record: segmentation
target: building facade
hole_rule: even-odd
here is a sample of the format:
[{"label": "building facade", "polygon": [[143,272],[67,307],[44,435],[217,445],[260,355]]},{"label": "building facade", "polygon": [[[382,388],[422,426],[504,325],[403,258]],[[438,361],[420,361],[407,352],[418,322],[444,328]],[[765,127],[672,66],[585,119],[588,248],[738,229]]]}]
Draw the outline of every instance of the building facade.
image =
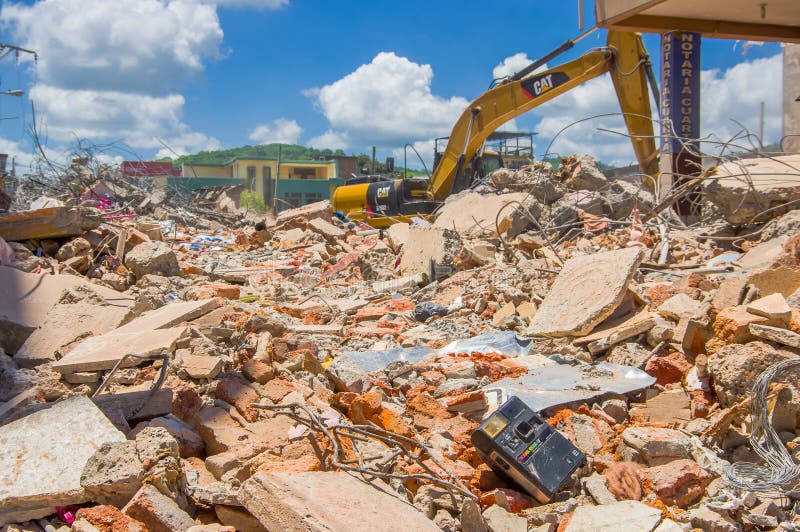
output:
[{"label": "building facade", "polygon": [[333,191],[340,183],[338,160],[312,161],[279,160],[275,158],[259,157],[237,157],[223,164],[201,165],[183,165],[180,172],[183,178],[196,182],[225,180],[227,184],[234,183],[243,184],[245,188],[264,200],[265,206],[274,207],[279,212],[288,208],[296,207],[330,198]]}]

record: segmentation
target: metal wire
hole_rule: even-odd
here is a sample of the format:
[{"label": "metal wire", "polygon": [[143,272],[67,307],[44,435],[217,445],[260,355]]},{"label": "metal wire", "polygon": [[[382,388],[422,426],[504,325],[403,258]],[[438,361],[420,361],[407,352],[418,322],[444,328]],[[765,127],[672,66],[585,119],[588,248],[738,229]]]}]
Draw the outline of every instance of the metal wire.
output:
[{"label": "metal wire", "polygon": [[[333,449],[330,460],[334,468],[361,474],[367,480],[372,477],[388,480],[395,479],[403,481],[412,479],[428,481],[448,490],[451,494],[477,501],[477,497],[466,488],[457,477],[445,468],[422,442],[388,431],[376,426],[364,425],[353,425],[340,423],[328,424],[309,408],[299,403],[284,405],[272,405],[253,403],[253,407],[272,411],[279,415],[284,415],[304,425],[313,431],[322,433],[330,442]],[[392,454],[381,465],[367,466],[359,451],[353,446],[359,466],[352,466],[353,460],[342,460],[341,438],[346,438],[353,442],[360,441],[377,440],[388,446],[387,450]],[[404,474],[388,472],[394,459],[402,456],[421,467],[427,473],[415,474]],[[449,479],[444,478],[422,461],[425,454]],[[417,455],[410,451],[415,448],[420,451]]]},{"label": "metal wire", "polygon": [[793,358],[772,365],[759,375],[753,387],[753,394],[750,406],[752,425],[749,441],[753,449],[764,461],[766,465],[738,461],[725,470],[724,475],[727,482],[738,489],[752,491],[764,491],[783,490],[800,478],[800,469],[770,423],[767,401],[767,395],[770,383],[776,378],[791,369],[800,365],[800,358]]}]

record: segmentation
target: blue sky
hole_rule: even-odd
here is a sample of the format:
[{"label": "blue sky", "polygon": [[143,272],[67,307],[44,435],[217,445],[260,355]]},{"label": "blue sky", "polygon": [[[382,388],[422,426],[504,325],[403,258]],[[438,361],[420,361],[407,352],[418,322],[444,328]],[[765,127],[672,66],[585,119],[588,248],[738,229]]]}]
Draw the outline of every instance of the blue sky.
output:
[{"label": "blue sky", "polygon": [[[21,163],[31,158],[29,97],[33,99],[52,154],[65,154],[77,136],[100,143],[115,139],[128,148],[109,152],[110,156],[131,158],[127,149],[142,158],[278,140],[365,153],[374,143],[382,156],[401,153],[404,142],[414,143],[428,157],[433,137],[445,135],[467,103],[487,88],[495,73],[515,70],[578,33],[577,0],[560,2],[531,1],[477,2],[314,2],[294,0],[45,0],[37,2],[2,2],[0,40],[36,49],[40,54],[39,64],[15,63],[11,55],[0,62],[0,89],[26,89],[25,98],[0,97],[0,117],[21,117],[0,122],[0,148],[15,154]],[[780,44],[747,45],[739,41],[703,40],[703,133],[727,138],[738,130],[731,117],[758,131],[759,101],[766,101],[766,141],[780,137]],[[517,119],[510,127],[538,130],[537,150],[543,149],[554,133],[573,120],[618,109],[607,75]],[[625,164],[634,158],[624,138],[596,131],[600,126],[622,130],[621,120],[610,118],[579,125],[553,146],[559,154],[588,150],[604,161]],[[551,62],[551,67],[605,43],[605,33],[598,31],[577,45],[575,50]],[[649,35],[645,42],[658,69],[658,36]],[[592,25],[592,1],[584,0],[588,25]]]}]

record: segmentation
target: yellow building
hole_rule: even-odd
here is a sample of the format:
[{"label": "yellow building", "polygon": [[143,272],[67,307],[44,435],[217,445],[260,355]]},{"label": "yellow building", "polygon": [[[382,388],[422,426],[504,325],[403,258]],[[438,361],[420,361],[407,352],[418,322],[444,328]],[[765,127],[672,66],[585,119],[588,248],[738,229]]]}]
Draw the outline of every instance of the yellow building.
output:
[{"label": "yellow building", "polygon": [[262,198],[267,206],[274,206],[279,211],[292,206],[299,206],[329,198],[332,192],[339,183],[338,176],[338,164],[337,160],[313,161],[278,160],[274,158],[260,157],[237,157],[223,164],[183,165],[181,174],[185,178],[226,178],[241,182],[246,188]]}]

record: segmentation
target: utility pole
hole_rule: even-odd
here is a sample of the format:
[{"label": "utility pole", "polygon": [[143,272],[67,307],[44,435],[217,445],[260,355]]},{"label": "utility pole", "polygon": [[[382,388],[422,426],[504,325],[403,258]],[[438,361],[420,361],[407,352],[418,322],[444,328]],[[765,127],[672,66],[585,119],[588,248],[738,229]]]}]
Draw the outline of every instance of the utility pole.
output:
[{"label": "utility pole", "polygon": [[760,105],[760,117],[759,138],[760,150],[763,151],[764,147],[764,133],[765,111],[765,102],[761,100]]}]

